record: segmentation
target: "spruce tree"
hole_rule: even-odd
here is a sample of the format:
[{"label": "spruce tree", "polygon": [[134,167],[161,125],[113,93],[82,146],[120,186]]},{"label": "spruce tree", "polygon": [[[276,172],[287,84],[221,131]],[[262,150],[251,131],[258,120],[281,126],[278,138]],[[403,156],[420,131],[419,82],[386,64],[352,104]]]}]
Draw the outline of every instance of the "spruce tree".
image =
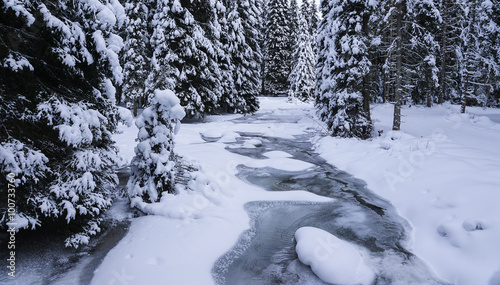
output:
[{"label": "spruce tree", "polygon": [[245,103],[245,107],[241,109],[244,113],[256,112],[259,107],[259,103],[257,97],[260,94],[261,80],[260,68],[263,57],[260,44],[262,35],[261,35],[259,27],[259,15],[261,15],[261,8],[259,2],[256,0],[238,0],[238,10],[245,38],[245,44],[243,48],[243,54],[239,55],[242,59],[239,66],[243,82],[236,86],[240,96],[242,96]]},{"label": "spruce tree", "polygon": [[467,2],[466,11],[466,21],[460,37],[462,38],[463,45],[461,49],[461,53],[463,62],[460,66],[461,86],[461,112],[464,113],[467,105],[472,104],[476,104],[485,105],[487,100],[487,94],[494,87],[492,86],[498,77],[500,67],[499,63],[495,57],[498,47],[495,46],[495,35],[498,36],[500,28],[494,20],[493,5],[491,1],[472,0]]},{"label": "spruce tree", "polygon": [[[289,39],[289,43],[288,47],[290,50],[290,55],[294,55],[298,46],[299,30],[300,21],[299,16],[300,14],[298,5],[296,0],[290,0],[290,4],[288,8],[288,17],[290,30]],[[293,57],[292,56],[290,65],[292,70],[296,63],[297,58]]]},{"label": "spruce tree", "polygon": [[288,17],[288,4],[286,0],[269,0],[267,7],[266,32],[266,64],[266,73],[264,78],[265,82],[265,91],[275,96],[282,94],[287,93],[288,89],[288,77],[291,71],[291,51],[289,38],[291,33],[290,29],[290,25]]},{"label": "spruce tree", "polygon": [[221,91],[222,93],[219,102],[220,108],[225,112],[235,112],[240,103],[236,92],[233,77],[234,66],[231,57],[231,53],[234,46],[235,33],[234,28],[235,23],[241,21],[238,15],[234,14],[234,10],[231,5],[232,1],[226,1],[224,14],[219,19],[221,28],[220,39],[223,49],[223,55],[219,57],[219,65],[221,72]]},{"label": "spruce tree", "polygon": [[125,27],[124,36],[125,40],[122,55],[124,83],[122,87],[122,93],[124,97],[124,101],[133,105],[133,115],[137,117],[137,108],[146,105],[149,97],[146,91],[146,81],[150,71],[151,47],[149,41],[149,32],[148,28],[149,16],[149,8],[143,1],[135,0],[129,0],[125,5],[125,10],[127,15],[128,21]]},{"label": "spruce tree", "polygon": [[222,96],[221,79],[221,72],[219,64],[219,59],[224,57],[224,47],[220,40],[221,27],[219,20],[219,16],[224,17],[225,12],[225,7],[220,0],[213,1],[199,0],[194,0],[190,1],[183,1],[182,3],[187,10],[192,14],[194,19],[202,29],[204,33],[205,40],[200,41],[199,45],[199,49],[205,54],[206,66],[199,75],[198,79],[200,84],[207,87],[202,91],[205,107],[207,115],[213,113],[219,106],[220,97]]},{"label": "spruce tree", "polygon": [[300,12],[305,19],[306,21],[309,33],[312,31],[310,29],[311,25],[311,16],[310,12],[311,10],[311,6],[309,2],[309,0],[302,0],[302,3],[300,8]]},{"label": "spruce tree", "polygon": [[[0,78],[0,114],[0,171],[5,174],[13,173],[0,182],[1,191],[7,191],[7,181],[16,187],[16,214],[14,218],[18,228],[32,229],[53,224],[67,234],[66,245],[76,247],[89,242],[89,237],[100,231],[100,216],[111,204],[113,190],[118,180],[113,170],[117,157],[111,135],[116,126],[117,112],[113,104],[115,97],[115,87],[122,82],[122,71],[117,57],[123,41],[114,33],[125,19],[123,7],[116,1],[94,1],[92,5],[85,1],[69,1],[46,1],[34,5],[28,1],[0,2]],[[12,220],[7,213],[6,199],[1,201],[2,225]]]},{"label": "spruce tree", "polygon": [[293,58],[296,58],[296,62],[289,77],[290,86],[289,97],[293,98],[297,98],[302,101],[308,101],[313,99],[315,84],[315,61],[316,63],[315,55],[312,48],[312,41],[311,36],[309,33],[308,24],[303,15],[300,15],[299,26],[299,33],[297,47]]},{"label": "spruce tree", "polygon": [[460,49],[462,40],[460,37],[461,30],[465,21],[464,9],[462,9],[459,0],[440,0],[439,11],[442,19],[439,30],[437,31],[436,36],[440,47],[438,53],[439,83],[439,89],[437,103],[441,104],[448,100],[455,101],[458,96],[460,88],[459,84],[460,80],[459,75],[459,70],[460,58],[458,52]]},{"label": "spruce tree", "polygon": [[344,137],[356,137],[364,139],[371,137],[372,125],[370,117],[367,97],[366,77],[369,72],[371,63],[368,58],[368,45],[370,40],[366,32],[370,14],[372,8],[369,1],[332,0],[322,2],[322,12],[324,16],[320,25],[317,84],[317,94],[316,103],[319,115],[327,124],[333,135]]},{"label": "spruce tree", "polygon": [[311,35],[312,35],[315,42],[316,42],[316,37],[318,33],[318,29],[320,20],[318,14],[318,9],[314,0],[311,1],[310,10],[309,27]]},{"label": "spruce tree", "polygon": [[152,62],[152,71],[147,81],[147,90],[170,89],[175,91],[186,111],[187,117],[201,117],[214,112],[217,107],[220,96],[220,74],[218,70],[216,49],[204,30],[200,25],[208,24],[194,18],[193,12],[201,19],[204,13],[214,13],[214,10],[206,10],[214,7],[211,3],[198,7],[191,3],[182,3],[177,0],[172,1],[160,0],[152,11],[152,20],[149,25],[152,32],[151,44],[153,51]]}]

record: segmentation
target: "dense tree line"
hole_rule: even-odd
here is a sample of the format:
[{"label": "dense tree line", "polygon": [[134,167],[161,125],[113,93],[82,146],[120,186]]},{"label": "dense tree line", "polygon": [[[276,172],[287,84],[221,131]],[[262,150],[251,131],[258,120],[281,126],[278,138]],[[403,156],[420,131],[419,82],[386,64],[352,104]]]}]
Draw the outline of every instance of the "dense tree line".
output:
[{"label": "dense tree line", "polygon": [[[319,19],[316,6],[314,1],[303,0],[300,8],[296,0],[269,0],[264,2],[264,13],[262,15],[263,23],[262,32],[263,36],[262,47],[263,51],[262,82],[262,93],[268,95],[276,96],[286,94],[300,98],[305,101],[313,98],[313,93],[310,88],[310,84],[314,84],[315,81],[308,72],[313,69],[316,63],[316,32]],[[307,49],[306,45],[311,45],[312,53]],[[301,25],[301,18],[305,19]],[[301,86],[305,86],[304,90]]]},{"label": "dense tree line", "polygon": [[124,32],[125,44],[122,59],[125,67],[124,74],[124,83],[121,94],[124,101],[133,105],[135,115],[137,107],[148,106],[155,90],[171,89],[179,97],[188,117],[202,117],[220,110],[232,112],[254,112],[259,107],[255,97],[259,94],[261,77],[259,67],[261,61],[260,38],[258,22],[261,8],[255,0],[217,1],[163,1],[125,0],[124,4],[128,20],[127,27]]},{"label": "dense tree line", "polygon": [[323,0],[320,7],[323,17],[319,26],[316,102],[321,118],[326,122],[334,135],[364,138],[371,137],[370,102],[392,102],[394,106],[393,130],[399,130],[401,126],[401,104],[424,104],[429,106],[447,101],[461,104],[463,113],[468,105],[499,106],[500,74],[500,3],[496,0],[405,0],[383,1],[355,0]]}]

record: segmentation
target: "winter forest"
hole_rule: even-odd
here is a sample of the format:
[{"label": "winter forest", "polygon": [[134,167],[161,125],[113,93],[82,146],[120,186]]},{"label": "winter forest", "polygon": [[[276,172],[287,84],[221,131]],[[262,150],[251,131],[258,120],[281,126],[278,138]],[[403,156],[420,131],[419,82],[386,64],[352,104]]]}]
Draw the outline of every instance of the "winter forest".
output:
[{"label": "winter forest", "polygon": [[500,285],[500,176],[500,2],[496,0],[18,0],[0,0],[0,222],[1,284],[441,284]]}]

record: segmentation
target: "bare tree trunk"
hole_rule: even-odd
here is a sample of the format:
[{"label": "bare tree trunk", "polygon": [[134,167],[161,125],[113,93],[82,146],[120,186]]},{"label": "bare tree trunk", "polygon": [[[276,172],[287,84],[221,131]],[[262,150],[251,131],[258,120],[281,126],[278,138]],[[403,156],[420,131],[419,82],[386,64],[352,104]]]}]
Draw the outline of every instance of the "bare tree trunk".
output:
[{"label": "bare tree trunk", "polygon": [[133,106],[133,116],[136,117],[137,117],[137,105],[138,105],[137,101],[137,97],[134,97]]},{"label": "bare tree trunk", "polygon": [[403,11],[402,1],[399,1],[396,6],[397,11],[396,26],[397,33],[396,44],[396,63],[395,98],[394,111],[393,126],[392,130],[400,130],[401,120],[401,113],[402,91],[402,30],[402,21]]}]

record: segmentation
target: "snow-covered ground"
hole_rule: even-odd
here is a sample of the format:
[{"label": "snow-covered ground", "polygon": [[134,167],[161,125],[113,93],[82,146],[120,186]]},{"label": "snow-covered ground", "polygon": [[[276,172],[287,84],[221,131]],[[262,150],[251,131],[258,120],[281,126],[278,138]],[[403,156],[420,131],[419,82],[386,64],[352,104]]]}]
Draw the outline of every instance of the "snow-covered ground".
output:
[{"label": "snow-covered ground", "polygon": [[500,109],[467,108],[467,114],[459,114],[459,106],[447,105],[434,107],[430,109],[422,107],[403,108],[402,132],[391,132],[392,105],[375,105],[372,111],[376,129],[384,131],[379,137],[368,141],[328,137],[318,140],[317,151],[332,164],[366,181],[369,188],[376,193],[388,199],[411,224],[414,230],[413,252],[429,264],[441,278],[457,284],[483,284],[496,285],[500,284],[500,120]]},{"label": "snow-covered ground", "polygon": [[[225,148],[240,135],[236,132],[256,133],[291,139],[315,128],[318,132],[315,141],[318,152],[332,164],[366,181],[370,189],[391,201],[414,228],[412,251],[427,262],[441,278],[457,284],[500,284],[500,211],[497,206],[500,199],[500,124],[491,121],[500,119],[500,110],[469,108],[469,115],[459,115],[457,106],[445,105],[429,109],[417,107],[405,108],[401,132],[390,132],[392,110],[390,105],[376,105],[373,110],[377,130],[383,130],[381,136],[369,141],[323,137],[321,124],[315,118],[312,104],[286,104],[286,98],[259,98],[261,103],[259,123],[248,121],[240,115],[209,116],[204,122],[184,124],[176,138],[176,152],[201,167],[192,186],[198,191],[182,191],[178,196],[166,195],[160,203],[144,209],[157,214],[134,219],[128,234],[106,257],[95,273],[92,284],[213,284],[212,268],[217,259],[232,248],[242,232],[249,228],[249,218],[242,205],[250,201],[263,200],[270,201],[285,200],[326,202],[332,200],[303,191],[269,192],[238,179],[236,165],[243,164],[250,167],[270,167],[292,171],[306,170],[311,165],[294,159],[285,152],[275,151],[263,154],[267,159],[256,159],[230,152]],[[115,136],[123,156],[130,161],[133,151],[137,129],[123,126],[123,134]],[[319,231],[310,229],[299,234],[304,245],[299,255],[307,259],[311,235],[324,235]],[[252,149],[262,143],[257,139],[245,141],[243,147]],[[280,122],[264,119],[270,113],[281,116]],[[328,270],[322,270],[324,263],[316,265],[329,281]],[[338,241],[345,252],[353,252],[350,246]],[[366,277],[371,274],[369,269],[363,268]],[[359,257],[351,255],[353,261],[358,262]]]}]

